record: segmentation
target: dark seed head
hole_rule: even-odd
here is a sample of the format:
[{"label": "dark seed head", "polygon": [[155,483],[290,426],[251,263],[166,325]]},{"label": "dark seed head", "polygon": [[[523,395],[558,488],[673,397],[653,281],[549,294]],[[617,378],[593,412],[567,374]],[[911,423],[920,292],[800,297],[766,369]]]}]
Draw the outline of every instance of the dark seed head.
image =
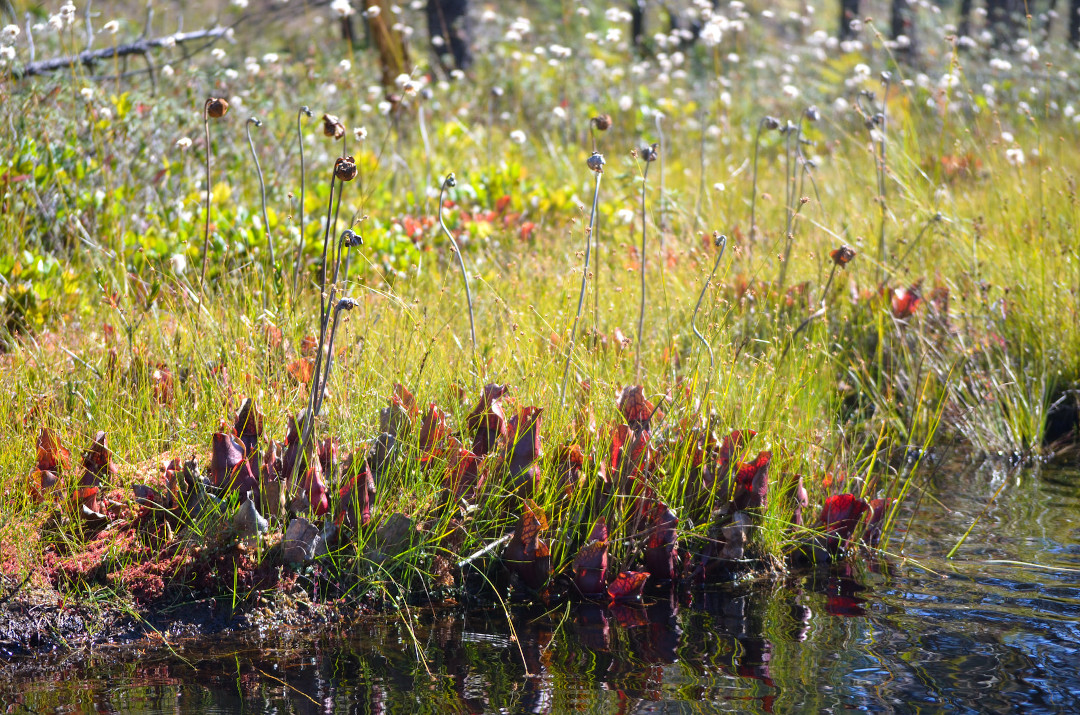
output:
[{"label": "dark seed head", "polygon": [[830,252],[830,257],[837,266],[843,267],[853,259],[856,255],[856,251],[848,245],[845,244]]},{"label": "dark seed head", "polygon": [[762,123],[765,128],[771,130],[775,130],[780,128],[781,124],[780,120],[778,118],[771,116],[767,116],[763,118]]},{"label": "dark seed head", "polygon": [[659,143],[653,143],[653,144],[642,149],[640,154],[642,159],[647,162],[652,162],[657,160],[659,156],[658,151]]},{"label": "dark seed head", "polygon": [[347,182],[352,180],[357,176],[358,170],[353,156],[340,157],[335,161],[334,175],[338,180]]},{"label": "dark seed head", "polygon": [[594,127],[599,131],[603,132],[611,128],[613,122],[611,116],[608,114],[602,114],[592,118],[591,121]]},{"label": "dark seed head", "polygon": [[229,106],[227,100],[220,98],[210,98],[206,104],[205,110],[208,117],[213,118],[221,118],[227,113]]},{"label": "dark seed head", "polygon": [[346,130],[345,126],[336,115],[323,114],[323,132],[325,136],[338,140],[344,137]]},{"label": "dark seed head", "polygon": [[587,160],[588,167],[593,171],[597,173],[603,173],[603,167],[606,163],[602,154],[594,151]]}]

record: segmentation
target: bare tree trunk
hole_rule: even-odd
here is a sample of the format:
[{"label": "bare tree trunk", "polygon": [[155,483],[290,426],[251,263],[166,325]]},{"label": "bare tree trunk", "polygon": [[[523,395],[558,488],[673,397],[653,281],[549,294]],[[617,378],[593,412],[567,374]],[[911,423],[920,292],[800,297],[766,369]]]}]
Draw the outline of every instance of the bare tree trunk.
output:
[{"label": "bare tree trunk", "polygon": [[367,20],[372,40],[378,52],[382,74],[382,83],[388,90],[394,87],[395,80],[398,75],[409,72],[410,67],[407,49],[402,34],[391,27],[395,15],[391,14],[389,0],[370,0],[373,6],[380,8],[377,13],[368,13]]},{"label": "bare tree trunk", "polygon": [[631,3],[630,12],[632,17],[631,26],[631,35],[632,45],[636,48],[640,49],[645,35],[645,15],[646,9],[645,0],[635,0]]},{"label": "bare tree trunk", "polygon": [[1069,16],[1068,27],[1068,41],[1071,46],[1076,47],[1080,46],[1080,0],[1069,0],[1068,7]]},{"label": "bare tree trunk", "polygon": [[959,13],[958,32],[959,36],[970,36],[971,26],[972,0],[961,0],[960,4]]},{"label": "bare tree trunk", "polygon": [[471,40],[471,29],[468,19],[468,0],[427,0],[427,22],[433,50],[444,73],[449,73],[450,69],[448,65],[447,56],[452,57],[454,67],[463,70],[472,65]]},{"label": "bare tree trunk", "polygon": [[915,43],[916,39],[915,32],[914,13],[909,0],[893,0],[891,7],[891,35],[894,41],[903,36],[907,38],[907,44],[897,49],[897,55],[906,58],[914,57],[916,53]]},{"label": "bare tree trunk", "polygon": [[840,40],[844,40],[851,39],[854,35],[851,28],[851,21],[859,17],[859,0],[841,0],[840,5],[840,10],[838,36]]},{"label": "bare tree trunk", "polygon": [[1025,0],[987,0],[986,5],[988,22],[990,29],[993,34],[995,47],[1003,47],[1009,45],[1017,39],[1019,31],[1027,26],[1024,21],[1025,13]]}]

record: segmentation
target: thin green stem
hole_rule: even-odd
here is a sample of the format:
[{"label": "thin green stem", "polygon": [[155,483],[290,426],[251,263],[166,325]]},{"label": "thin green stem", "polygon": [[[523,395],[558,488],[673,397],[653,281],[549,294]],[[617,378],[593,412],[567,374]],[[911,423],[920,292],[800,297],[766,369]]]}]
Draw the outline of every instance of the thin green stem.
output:
[{"label": "thin green stem", "polygon": [[577,311],[572,328],[567,354],[566,364],[560,392],[560,404],[565,404],[565,394],[576,336],[576,332],[580,318],[585,298],[592,240],[592,234],[597,213],[598,199],[602,171],[595,171],[595,179],[594,196],[591,210],[589,226],[586,237],[586,249]]},{"label": "thin green stem", "polygon": [[456,186],[456,179],[452,171],[445,179],[440,190],[438,212],[438,221],[443,231],[451,243],[458,260],[465,288],[470,322],[470,331],[472,346],[472,360],[475,368],[477,351],[473,304],[467,272],[460,249],[452,233],[447,226],[443,218],[443,208],[444,196],[446,188]]}]

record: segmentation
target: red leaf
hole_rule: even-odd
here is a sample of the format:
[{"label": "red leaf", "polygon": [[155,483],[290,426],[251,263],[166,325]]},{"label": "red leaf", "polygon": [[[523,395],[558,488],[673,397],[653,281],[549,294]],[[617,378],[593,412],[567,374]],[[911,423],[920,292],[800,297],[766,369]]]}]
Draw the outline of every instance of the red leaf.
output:
[{"label": "red leaf", "polygon": [[550,573],[550,551],[545,543],[540,540],[539,534],[547,528],[547,520],[540,508],[531,500],[526,500],[524,510],[514,534],[504,553],[503,559],[526,586],[534,591],[539,591],[547,581]]},{"label": "red leaf", "polygon": [[672,510],[661,502],[654,502],[649,513],[650,530],[644,553],[644,560],[647,572],[657,581],[674,580],[677,576],[678,559],[676,550],[678,517]]},{"label": "red leaf", "polygon": [[429,409],[422,422],[419,437],[419,446],[421,454],[421,461],[426,462],[434,455],[437,445],[449,435],[450,431],[446,423],[447,414],[438,408],[435,403],[429,403]]},{"label": "red leaf", "polygon": [[761,451],[753,462],[739,465],[735,477],[736,485],[733,500],[737,510],[744,510],[748,508],[763,508],[767,506],[768,488],[768,469],[772,454],[768,451]]},{"label": "red leaf", "polygon": [[241,440],[248,455],[257,458],[258,444],[263,432],[263,415],[257,407],[253,399],[249,397],[244,399],[238,412],[234,425],[234,432]]},{"label": "red leaf", "polygon": [[651,429],[649,423],[654,411],[654,404],[645,398],[642,386],[626,386],[621,393],[618,402],[618,409],[632,429],[645,430]]},{"label": "red leaf", "polygon": [[536,490],[540,477],[540,470],[537,461],[540,457],[541,447],[539,431],[543,409],[531,406],[524,408],[510,420],[508,432],[512,445],[509,449],[506,461],[508,465],[510,479],[521,496],[529,496]]},{"label": "red leaf", "polygon": [[627,571],[620,573],[608,588],[608,593],[611,599],[617,602],[636,602],[641,600],[643,588],[649,576],[648,572],[631,572]]},{"label": "red leaf", "polygon": [[902,288],[898,288],[893,291],[891,302],[892,312],[895,317],[899,319],[905,319],[914,314],[922,302],[921,287],[921,280],[906,289]]},{"label": "red leaf", "polygon": [[286,370],[290,376],[300,384],[308,384],[312,379],[314,371],[314,358],[303,357],[286,365]]},{"label": "red leaf", "polygon": [[831,550],[839,549],[851,539],[864,515],[871,510],[870,504],[852,494],[846,493],[828,497],[823,505],[817,524],[830,535],[828,545]]},{"label": "red leaf", "polygon": [[602,515],[595,523],[589,541],[576,555],[573,562],[574,583],[582,595],[589,597],[601,595],[605,592],[606,578],[606,571],[608,564],[608,532],[605,520]]},{"label": "red leaf", "polygon": [[494,450],[500,438],[505,439],[507,435],[507,427],[505,415],[501,403],[501,399],[508,390],[508,386],[491,383],[485,386],[482,393],[480,401],[466,419],[466,427],[473,432],[473,440],[472,451],[478,456],[483,456]]}]

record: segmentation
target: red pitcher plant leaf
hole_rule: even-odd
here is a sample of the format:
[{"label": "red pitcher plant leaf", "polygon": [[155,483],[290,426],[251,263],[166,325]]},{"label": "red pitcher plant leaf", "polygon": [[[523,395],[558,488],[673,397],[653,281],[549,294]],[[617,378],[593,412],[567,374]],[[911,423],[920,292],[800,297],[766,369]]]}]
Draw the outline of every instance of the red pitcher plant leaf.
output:
[{"label": "red pitcher plant leaf", "polygon": [[735,492],[732,500],[737,510],[744,510],[750,508],[763,508],[767,507],[768,487],[768,469],[773,454],[768,451],[761,451],[753,462],[740,464],[735,475]]},{"label": "red pitcher plant leaf", "polygon": [[831,496],[826,499],[818,519],[818,526],[828,534],[827,546],[831,552],[843,549],[853,536],[864,515],[872,511],[871,506],[853,494],[846,493]]},{"label": "red pitcher plant leaf", "polygon": [[421,462],[427,463],[436,453],[438,445],[451,433],[447,423],[447,414],[441,410],[432,401],[422,421],[419,436],[419,445]]},{"label": "red pitcher plant leaf", "polygon": [[546,584],[550,571],[550,549],[538,536],[547,528],[547,520],[541,509],[531,500],[526,500],[523,512],[513,536],[504,553],[503,558],[512,572],[517,575],[525,586],[533,591],[538,591]]},{"label": "red pitcher plant leaf", "polygon": [[508,390],[508,386],[491,383],[484,387],[480,400],[466,419],[466,426],[473,434],[472,451],[478,456],[482,457],[495,449],[499,441],[507,437],[507,423],[501,402],[502,398]]},{"label": "red pitcher plant leaf", "polygon": [[908,288],[898,288],[893,291],[891,301],[892,312],[895,317],[899,319],[905,319],[913,315],[921,304],[922,300],[921,287],[922,281],[918,281]]},{"label": "red pitcher plant leaf", "polygon": [[372,517],[372,509],[376,493],[375,481],[363,451],[358,450],[350,454],[345,460],[342,466],[342,472],[347,478],[346,484],[339,489],[339,511],[334,521],[340,526],[344,522],[354,529],[360,526],[368,526]]},{"label": "red pitcher plant leaf", "polygon": [[636,430],[650,430],[650,420],[654,411],[654,404],[645,398],[643,386],[626,386],[620,394],[618,401],[618,409],[630,427]]},{"label": "red pitcher plant leaf", "polygon": [[250,459],[257,460],[252,469],[257,471],[258,445],[263,433],[264,417],[252,398],[248,397],[243,400],[237,415],[233,428],[236,435],[243,443],[246,453]]},{"label": "red pitcher plant leaf", "polygon": [[32,496],[36,502],[42,501],[48,492],[55,488],[59,482],[62,474],[71,471],[71,458],[70,451],[63,447],[58,437],[52,429],[42,427],[37,442],[37,457],[35,469],[30,476],[30,488]]},{"label": "red pitcher plant leaf", "polygon": [[257,498],[258,483],[246,458],[247,454],[244,444],[238,437],[221,432],[213,434],[210,467],[210,475],[213,486],[229,490],[235,489],[241,493],[241,499],[246,492],[253,491],[253,498]]},{"label": "red pitcher plant leaf", "polygon": [[541,474],[538,462],[540,458],[541,446],[539,433],[543,408],[529,406],[524,408],[511,419],[508,428],[511,445],[504,460],[509,470],[509,478],[514,486],[514,491],[523,497],[531,496],[538,487]]},{"label": "red pitcher plant leaf", "polygon": [[608,531],[605,519],[602,515],[596,520],[588,541],[575,557],[573,563],[574,584],[584,597],[595,597],[603,595],[606,589],[606,574],[608,563]]},{"label": "red pitcher plant leaf", "polygon": [[447,462],[447,469],[444,479],[443,486],[455,500],[461,500],[474,501],[482,488],[485,474],[482,470],[482,459],[469,450],[463,448],[457,440],[452,439],[448,442],[453,446],[453,451],[449,454]]},{"label": "red pitcher plant leaf", "polygon": [[299,511],[305,508],[309,510],[316,516],[321,516],[329,512],[329,493],[328,488],[323,478],[321,465],[319,460],[312,460],[311,465],[305,473],[301,476],[299,484],[301,492],[294,504],[294,508]]},{"label": "red pitcher plant leaf", "polygon": [[669,581],[677,578],[678,563],[677,544],[677,533],[678,519],[674,511],[661,502],[653,501],[648,513],[649,534],[644,553],[645,568],[655,581]]},{"label": "red pitcher plant leaf", "polygon": [[608,594],[612,600],[618,603],[631,603],[640,602],[644,586],[650,575],[646,572],[639,572],[625,571],[620,573],[608,588]]},{"label": "red pitcher plant leaf", "polygon": [[76,493],[85,520],[99,522],[104,520],[103,512],[104,502],[101,496],[101,488],[104,482],[108,482],[116,472],[116,467],[112,464],[110,451],[107,445],[107,439],[105,431],[98,431],[90,448],[83,456],[83,472]]},{"label": "red pitcher plant leaf", "polygon": [[803,510],[809,506],[809,500],[807,491],[803,483],[803,479],[801,474],[796,474],[790,480],[792,484],[791,493],[791,497],[795,505],[792,519],[792,523],[797,526],[803,526],[804,522],[803,515]]}]

